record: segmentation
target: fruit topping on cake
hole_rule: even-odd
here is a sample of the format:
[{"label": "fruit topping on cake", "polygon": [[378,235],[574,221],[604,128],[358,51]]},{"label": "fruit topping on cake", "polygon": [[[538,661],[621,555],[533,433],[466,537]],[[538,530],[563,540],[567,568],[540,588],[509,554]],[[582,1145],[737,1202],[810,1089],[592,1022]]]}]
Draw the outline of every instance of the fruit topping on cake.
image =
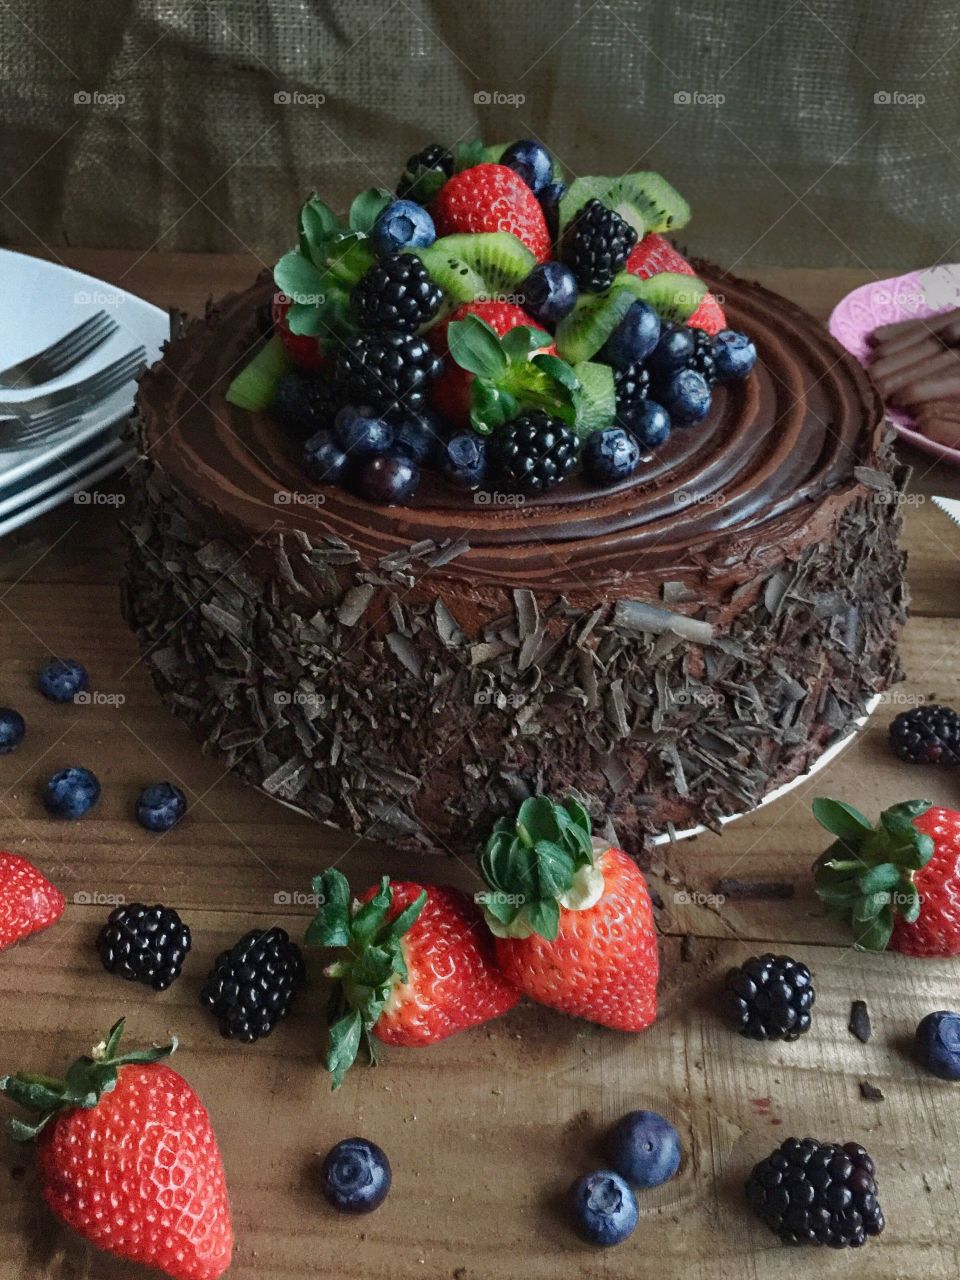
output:
[{"label": "fruit topping on cake", "polygon": [[[298,246],[279,260],[275,272],[274,335],[232,382],[227,398],[241,410],[269,410],[301,453],[304,471],[315,484],[340,484],[373,504],[413,502],[425,471],[456,490],[491,485],[521,501],[553,489],[575,475],[592,491],[630,482],[677,428],[694,428],[709,416],[716,386],[748,376],[757,355],[748,336],[729,330],[721,305],[663,233],[685,226],[690,208],[668,182],[654,172],[578,178],[569,185],[543,144],[524,138],[509,144],[431,144],[409,158],[395,193],[375,187],[357,195],[343,219],[315,195],[300,210]],[[359,440],[345,438],[340,415],[369,421]]]}]

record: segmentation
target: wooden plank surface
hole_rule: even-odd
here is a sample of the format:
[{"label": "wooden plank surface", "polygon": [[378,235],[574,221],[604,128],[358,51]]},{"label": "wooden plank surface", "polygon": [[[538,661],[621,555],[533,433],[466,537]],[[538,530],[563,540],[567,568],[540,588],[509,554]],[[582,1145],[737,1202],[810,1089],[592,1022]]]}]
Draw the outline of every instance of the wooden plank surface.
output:
[{"label": "wooden plank surface", "polygon": [[[312,982],[289,1021],[264,1043],[249,1048],[221,1041],[196,999],[212,957],[249,927],[275,920],[297,934],[310,914],[301,894],[315,871],[338,859],[358,886],[384,871],[413,874],[415,860],[308,822],[225,776],[159,703],[118,612],[124,483],[111,484],[118,506],[66,506],[0,543],[0,702],[19,706],[30,726],[24,747],[0,761],[0,846],[24,853],[61,884],[70,903],[62,926],[0,956],[0,1071],[19,1064],[52,1071],[91,1043],[124,1011],[132,1034],[148,1041],[174,1029],[184,1040],[178,1064],[211,1109],[225,1156],[239,1234],[233,1277],[268,1280],[337,1275],[346,1280],[583,1278],[662,1274],[714,1280],[846,1275],[866,1264],[874,1280],[960,1275],[954,1224],[959,1207],[950,1169],[960,1156],[956,1092],[920,1072],[909,1051],[911,1032],[922,1013],[960,1002],[957,965],[858,955],[817,909],[806,872],[823,843],[809,812],[809,797],[827,790],[871,810],[921,792],[942,803],[960,804],[960,777],[898,767],[885,748],[885,725],[896,712],[922,696],[960,704],[957,619],[960,614],[960,531],[927,501],[932,492],[960,496],[960,475],[917,453],[913,495],[904,510],[914,608],[903,651],[908,680],[885,699],[863,736],[820,778],[745,820],[663,852],[651,877],[663,901],[664,1015],[653,1030],[633,1039],[524,1005],[496,1023],[426,1051],[392,1051],[377,1071],[358,1072],[332,1097],[320,1070],[322,985],[312,957]],[[752,1162],[791,1132],[863,1142],[877,1158],[888,1231],[865,1255],[785,1251],[746,1214],[739,1187]],[[642,1197],[640,1228],[624,1248],[600,1254],[576,1243],[562,1223],[556,1198],[572,1177],[601,1162],[596,1143],[606,1124],[636,1105],[671,1115],[684,1138],[684,1163],[676,1181]],[[38,1202],[29,1155],[0,1139],[0,1280],[132,1280],[137,1270],[92,1252],[53,1222]],[[759,950],[787,948],[813,967],[819,994],[813,1031],[796,1045],[758,1047],[729,1034],[716,1018],[713,995],[726,967]],[[103,974],[92,946],[109,898],[176,904],[194,929],[195,947],[183,979],[164,995],[142,994]],[[258,264],[244,257],[77,252],[68,263],[165,304],[197,309],[208,296],[242,285]],[[382,1211],[360,1222],[335,1217],[317,1192],[317,1153],[356,1131],[386,1147],[395,1168],[394,1190]],[[67,763],[87,763],[104,781],[104,800],[88,820],[62,825],[45,817],[36,794],[43,777]],[[109,701],[81,708],[50,705],[34,690],[36,668],[50,651],[82,658]],[[130,818],[139,786],[163,776],[180,782],[192,803],[188,820],[164,838],[149,837]],[[865,272],[770,271],[757,276],[823,315]],[[778,901],[718,901],[718,884],[726,876],[787,882],[794,896]],[[864,1047],[846,1031],[850,1000],[858,996],[870,1003],[875,1037]],[[463,862],[436,859],[427,873],[474,890],[476,873]],[[858,1085],[865,1079],[882,1088],[883,1102],[862,1102]]]}]

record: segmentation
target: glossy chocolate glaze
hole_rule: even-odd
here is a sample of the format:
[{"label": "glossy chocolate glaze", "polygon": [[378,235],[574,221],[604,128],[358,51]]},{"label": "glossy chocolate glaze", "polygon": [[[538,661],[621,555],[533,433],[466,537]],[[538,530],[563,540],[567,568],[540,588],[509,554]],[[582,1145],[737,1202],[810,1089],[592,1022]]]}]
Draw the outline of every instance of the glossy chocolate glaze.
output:
[{"label": "glossy chocolate glaze", "polygon": [[[250,540],[271,529],[301,530],[313,541],[334,535],[347,541],[370,563],[421,540],[468,540],[471,550],[430,576],[442,595],[472,597],[476,603],[517,586],[561,592],[572,599],[659,598],[663,581],[680,580],[697,589],[701,604],[718,606],[737,584],[756,578],[757,570],[828,536],[845,508],[864,492],[853,468],[874,465],[882,424],[882,405],[864,373],[810,314],[759,286],[703,266],[704,277],[722,294],[730,326],[750,333],[760,353],[757,367],[745,382],[715,388],[713,410],[704,425],[675,432],[632,481],[610,491],[591,490],[575,479],[548,496],[518,505],[483,505],[427,475],[413,507],[378,508],[332,485],[312,489],[272,417],[238,410],[225,401],[226,388],[257,342],[254,307],[272,293],[269,280],[221,301],[205,320],[176,342],[142,382],[140,400],[148,451],[174,485],[206,511],[211,524]],[[276,501],[277,493],[299,495],[295,502]]]}]

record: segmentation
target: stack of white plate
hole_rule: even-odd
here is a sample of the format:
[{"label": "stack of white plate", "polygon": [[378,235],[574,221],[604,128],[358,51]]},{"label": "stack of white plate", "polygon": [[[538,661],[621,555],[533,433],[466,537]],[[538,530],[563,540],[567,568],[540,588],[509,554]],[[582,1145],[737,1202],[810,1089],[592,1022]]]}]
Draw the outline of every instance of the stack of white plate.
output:
[{"label": "stack of white plate", "polygon": [[[98,311],[106,311],[120,326],[117,332],[72,370],[37,390],[12,393],[3,391],[5,398],[26,398],[84,379],[142,344],[146,350],[148,365],[160,358],[162,345],[170,337],[168,313],[117,287],[53,263],[0,248],[0,369],[37,353]],[[134,382],[89,409],[65,434],[58,434],[51,441],[28,450],[0,452],[0,537],[78,494],[88,494],[99,481],[130,464],[136,455],[132,442],[123,437],[134,405]]]}]

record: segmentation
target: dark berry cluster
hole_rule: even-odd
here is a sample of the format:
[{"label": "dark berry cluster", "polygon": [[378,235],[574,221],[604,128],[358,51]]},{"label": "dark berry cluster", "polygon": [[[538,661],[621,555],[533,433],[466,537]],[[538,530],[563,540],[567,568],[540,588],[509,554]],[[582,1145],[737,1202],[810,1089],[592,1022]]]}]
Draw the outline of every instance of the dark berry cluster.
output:
[{"label": "dark berry cluster", "polygon": [[937,704],[924,704],[898,714],[891,723],[889,733],[892,749],[900,759],[917,764],[934,764],[946,767],[960,766],[960,715],[950,708]]},{"label": "dark berry cluster", "polygon": [[773,1153],[754,1167],[746,1186],[747,1199],[758,1216],[787,1244],[818,1244],[836,1248],[859,1247],[882,1232],[886,1223],[879,1202],[874,1163],[864,1148],[856,1143],[837,1144],[820,1142],[812,1138],[789,1138]]},{"label": "dark berry cluster", "polygon": [[611,285],[615,277],[623,268],[638,239],[636,230],[619,215],[596,198],[588,201],[566,229],[561,247],[561,258],[572,271],[581,289],[590,292],[601,292]]},{"label": "dark berry cluster", "polygon": [[179,976],[192,945],[191,932],[175,910],[159,905],[148,907],[140,903],[118,906],[110,915],[97,938],[97,949],[105,969],[126,979],[144,984],[158,991],[166,990]]},{"label": "dark berry cluster", "polygon": [[221,1033],[225,1038],[236,1038],[248,1043],[270,1034],[277,1022],[286,1015],[305,978],[305,969],[301,951],[290,939],[285,930],[276,927],[268,930],[253,930],[219,955],[201,993],[201,1000],[218,1020]]},{"label": "dark berry cluster", "polygon": [[784,955],[765,954],[751,959],[727,973],[724,991],[724,1006],[731,1024],[743,1035],[758,1040],[794,1040],[809,1030],[815,996],[810,969],[804,964]]}]

